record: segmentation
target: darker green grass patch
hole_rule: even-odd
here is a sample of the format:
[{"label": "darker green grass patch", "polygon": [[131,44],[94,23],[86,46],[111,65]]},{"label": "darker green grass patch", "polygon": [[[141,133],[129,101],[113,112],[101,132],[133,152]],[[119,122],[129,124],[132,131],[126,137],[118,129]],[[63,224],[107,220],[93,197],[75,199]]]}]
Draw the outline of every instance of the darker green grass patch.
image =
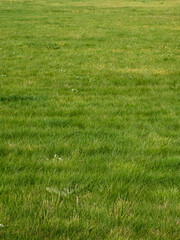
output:
[{"label": "darker green grass patch", "polygon": [[5,96],[0,97],[0,101],[3,102],[24,102],[37,101],[41,101],[45,99],[43,97],[31,96],[21,95],[17,95],[13,94],[15,95]]}]

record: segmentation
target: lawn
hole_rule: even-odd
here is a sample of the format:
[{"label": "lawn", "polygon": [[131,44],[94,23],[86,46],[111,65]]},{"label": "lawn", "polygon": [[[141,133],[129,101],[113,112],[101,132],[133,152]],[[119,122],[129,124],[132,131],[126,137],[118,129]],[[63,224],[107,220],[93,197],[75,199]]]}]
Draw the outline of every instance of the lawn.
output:
[{"label": "lawn", "polygon": [[7,240],[120,240],[134,239],[149,240],[179,240],[180,232],[180,29],[180,0],[6,0],[0,0],[0,240]]}]

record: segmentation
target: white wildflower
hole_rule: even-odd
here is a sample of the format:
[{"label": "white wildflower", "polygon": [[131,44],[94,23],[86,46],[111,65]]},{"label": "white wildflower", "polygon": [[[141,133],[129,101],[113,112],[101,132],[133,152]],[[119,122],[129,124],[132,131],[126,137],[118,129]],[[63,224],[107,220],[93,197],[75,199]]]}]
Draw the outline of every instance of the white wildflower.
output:
[{"label": "white wildflower", "polygon": [[62,160],[62,158],[57,154],[54,155],[54,160]]},{"label": "white wildflower", "polygon": [[79,90],[75,89],[70,90],[73,92],[77,92]]}]

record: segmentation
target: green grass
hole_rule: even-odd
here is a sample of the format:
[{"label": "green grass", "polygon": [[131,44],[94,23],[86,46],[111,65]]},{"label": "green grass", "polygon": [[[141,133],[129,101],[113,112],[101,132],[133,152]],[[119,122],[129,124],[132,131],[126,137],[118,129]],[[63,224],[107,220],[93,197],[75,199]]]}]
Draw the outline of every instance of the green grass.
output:
[{"label": "green grass", "polygon": [[123,240],[129,239],[160,240],[179,240],[180,232],[180,138],[180,18],[180,4],[179,0],[68,0],[20,0],[14,1],[0,0],[0,225],[0,239],[13,240],[19,239],[26,240],[82,239]]}]

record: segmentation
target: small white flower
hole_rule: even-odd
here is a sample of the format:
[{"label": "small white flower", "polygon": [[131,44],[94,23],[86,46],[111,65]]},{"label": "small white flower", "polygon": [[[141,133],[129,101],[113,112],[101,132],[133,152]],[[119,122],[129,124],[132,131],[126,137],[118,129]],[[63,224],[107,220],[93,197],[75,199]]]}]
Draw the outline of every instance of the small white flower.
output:
[{"label": "small white flower", "polygon": [[5,226],[2,224],[0,224],[0,227],[3,228]]},{"label": "small white flower", "polygon": [[77,92],[79,90],[75,89],[72,89],[72,92]]},{"label": "small white flower", "polygon": [[54,155],[54,160],[62,160],[62,158],[57,154]]}]

